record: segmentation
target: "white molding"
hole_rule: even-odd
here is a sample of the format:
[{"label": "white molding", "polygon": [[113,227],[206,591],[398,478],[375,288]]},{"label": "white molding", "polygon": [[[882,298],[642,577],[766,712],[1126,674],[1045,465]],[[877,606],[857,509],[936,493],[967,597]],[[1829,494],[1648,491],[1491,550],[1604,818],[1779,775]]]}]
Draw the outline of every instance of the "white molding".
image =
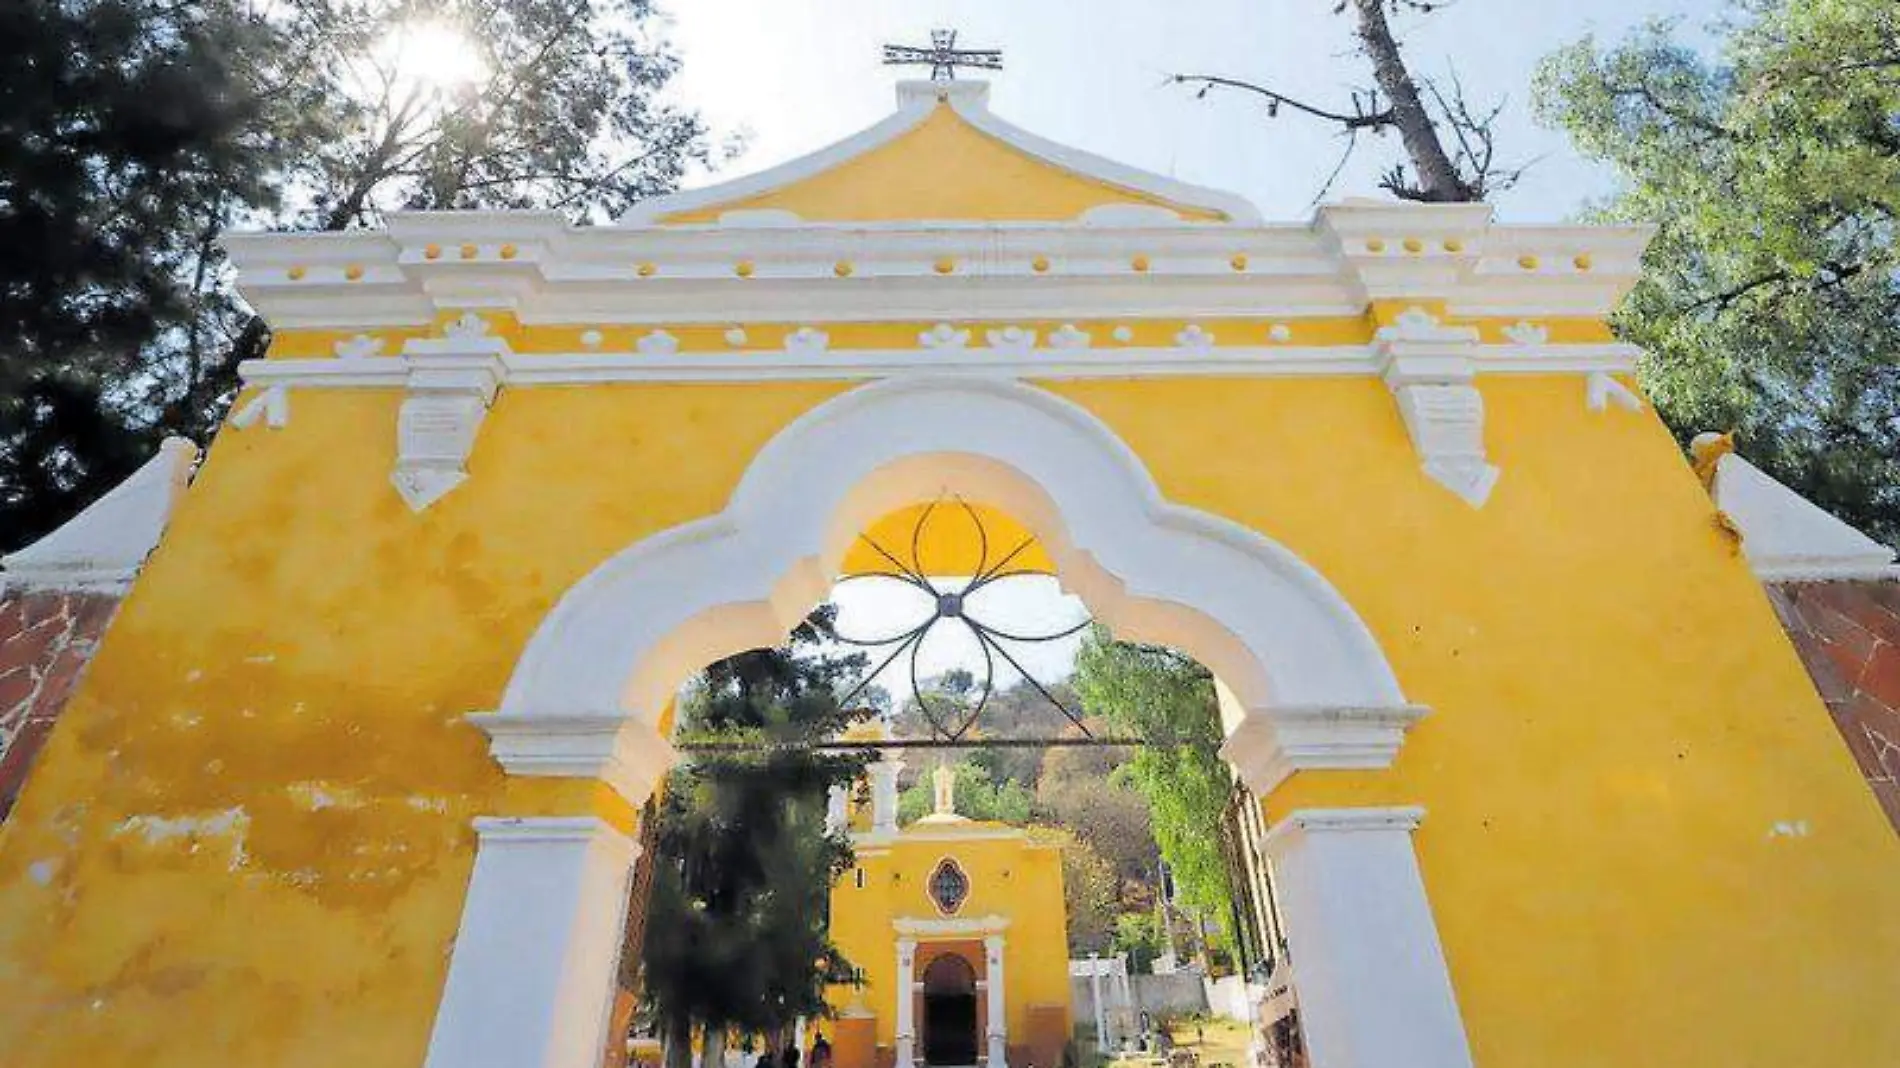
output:
[{"label": "white molding", "polygon": [[[914,377],[867,385],[821,404],[786,427],[757,454],[723,512],[652,536],[603,562],[564,595],[531,638],[504,693],[503,715],[626,714],[653,722],[682,676],[723,654],[776,641],[827,589],[857,529],[896,509],[949,491],[1005,509],[1037,533],[1066,583],[1105,624],[1131,639],[1183,647],[1211,668],[1253,717],[1294,710],[1275,736],[1298,738],[1308,707],[1379,708],[1414,717],[1376,641],[1337,591],[1298,557],[1250,528],[1165,501],[1134,453],[1091,413],[1047,392],[1009,380]],[[1313,750],[1287,753],[1289,767],[1304,767]]]},{"label": "white molding", "polygon": [[198,458],[198,448],[185,438],[166,438],[150,460],[63,525],[30,545],[0,559],[5,570],[0,579],[6,589],[116,592],[127,589],[160,540]]},{"label": "white molding", "polygon": [[[976,130],[1028,156],[1093,181],[1189,208],[1220,213],[1231,223],[1258,223],[1259,212],[1242,197],[1162,177],[1039,137],[1002,120],[988,110],[988,83],[975,80],[943,83],[910,79],[897,85],[898,111],[871,127],[820,150],[769,169],[704,188],[658,197],[637,204],[618,220],[621,226],[661,225],[665,216],[692,212],[749,199],[784,188],[836,168],[900,138],[926,121],[939,105],[946,105]],[[1152,221],[1168,210],[1145,205],[1108,205],[1144,209],[1140,214],[1085,212],[1082,221]],[[792,220],[773,216],[771,225],[793,225]],[[754,222],[747,212],[737,223]],[[1177,215],[1169,222],[1180,225]]]},{"label": "white molding", "polygon": [[1296,770],[1384,769],[1393,763],[1408,731],[1430,712],[1425,706],[1409,704],[1371,707],[1279,707],[1244,716],[1222,745],[1221,756],[1235,767],[1242,782],[1259,797],[1266,797]]},{"label": "white molding", "polygon": [[613,972],[620,954],[632,868],[640,850],[631,836],[594,817],[489,817],[474,821],[479,841],[443,991],[425,1059],[425,1068],[466,1068],[481,1064],[512,1068],[595,1068],[606,1045]]},{"label": "white molding", "polygon": [[1421,308],[1413,307],[1400,315],[1396,324],[1379,330],[1375,347],[1384,363],[1383,376],[1396,401],[1425,473],[1476,508],[1484,506],[1501,473],[1488,459],[1483,439],[1484,411],[1482,396],[1475,386],[1478,331],[1469,327],[1447,327]]},{"label": "white molding", "polygon": [[[508,387],[623,382],[686,382],[864,380],[922,374],[964,374],[1040,380],[1214,376],[1297,377],[1381,374],[1385,364],[1372,346],[1223,346],[1198,350],[1146,347],[1071,347],[1050,343],[1035,348],[831,349],[820,347],[821,331],[813,331],[810,341],[787,349],[738,352],[685,352],[669,356],[592,352],[513,354],[500,357]],[[275,359],[247,361],[240,366],[241,379],[249,386],[313,388],[393,388],[406,382],[410,365],[397,357],[358,361],[323,359]],[[1564,374],[1627,373],[1634,365],[1637,350],[1623,344],[1555,345],[1536,352],[1489,355],[1480,350],[1471,361],[1476,374]]]},{"label": "white molding", "polygon": [[1427,811],[1421,806],[1394,806],[1388,807],[1296,810],[1269,828],[1263,838],[1265,844],[1292,834],[1311,832],[1339,833],[1369,831],[1374,832],[1402,831],[1409,833],[1422,825]]},{"label": "white molding", "polygon": [[1412,841],[1424,811],[1418,807],[1296,810],[1269,830],[1263,841],[1274,871],[1291,958],[1299,963],[1292,979],[1313,1068],[1472,1068],[1472,1056]]},{"label": "white molding", "polygon": [[956,918],[932,917],[895,917],[892,922],[893,931],[900,937],[912,940],[975,937],[1001,934],[1010,926],[1010,918],[1000,915],[992,914],[980,917]]},{"label": "white molding", "polygon": [[650,726],[623,717],[579,714],[525,716],[476,712],[465,717],[489,737],[491,754],[508,775],[597,779],[613,788],[631,805],[639,806],[651,795],[678,755],[666,739]]},{"label": "white molding", "polygon": [[[1887,579],[1900,578],[1893,549],[1873,540],[1765,473],[1738,454],[1729,451],[1718,458],[1709,491],[1718,510],[1727,515],[1742,536],[1742,549],[1753,572],[1764,582]],[[1707,434],[1697,440],[1696,448],[1711,448],[1711,438]]]},{"label": "white molding", "polygon": [[[687,325],[960,319],[979,306],[997,317],[1056,321],[1114,317],[1204,319],[1219,316],[1359,315],[1371,297],[1445,302],[1449,315],[1535,319],[1605,316],[1638,276],[1644,231],[1585,227],[1558,230],[1485,224],[1462,253],[1355,253],[1331,226],[1364,209],[1328,206],[1312,224],[1106,226],[1075,223],[912,222],[796,225],[763,229],[723,226],[575,227],[552,213],[400,212],[389,215],[389,231],[339,234],[230,234],[226,239],[244,297],[276,328],[362,331],[382,327],[426,327],[445,315],[472,308],[509,310],[526,323]],[[1515,249],[1572,247],[1593,258],[1592,269],[1522,271],[1512,262]],[[1398,233],[1441,230],[1443,207],[1409,205],[1380,215]],[[945,257],[958,265],[949,279],[935,272]],[[848,278],[834,273],[840,261],[854,265]],[[1137,255],[1149,261],[1145,273],[1130,266]],[[745,278],[734,270],[742,260],[754,266]]]},{"label": "white molding", "polygon": [[[467,479],[466,465],[481,426],[499,388],[508,377],[504,359],[510,351],[503,339],[486,336],[487,325],[470,312],[450,326],[447,338],[412,339],[403,349],[406,395],[399,410],[397,460],[390,480],[413,512],[422,511]],[[344,360],[355,369],[364,361]]]},{"label": "white molding", "polygon": [[1586,408],[1596,412],[1606,411],[1612,404],[1627,411],[1638,412],[1643,408],[1642,400],[1636,391],[1620,381],[1609,371],[1597,370],[1589,373],[1586,382]]}]

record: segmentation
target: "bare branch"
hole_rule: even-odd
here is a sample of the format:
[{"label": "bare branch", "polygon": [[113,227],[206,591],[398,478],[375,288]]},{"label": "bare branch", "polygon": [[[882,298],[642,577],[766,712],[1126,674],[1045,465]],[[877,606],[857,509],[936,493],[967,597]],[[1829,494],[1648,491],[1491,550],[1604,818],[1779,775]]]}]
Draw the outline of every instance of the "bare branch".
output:
[{"label": "bare branch", "polygon": [[1174,74],[1169,79],[1176,84],[1200,84],[1202,97],[1212,88],[1232,89],[1254,94],[1268,99],[1270,115],[1282,105],[1322,120],[1338,124],[1348,131],[1390,125],[1395,120],[1391,109],[1378,109],[1376,94],[1370,96],[1370,106],[1363,104],[1358,94],[1354,93],[1354,112],[1348,113],[1328,110],[1304,102],[1255,83],[1228,77],[1200,74]]}]

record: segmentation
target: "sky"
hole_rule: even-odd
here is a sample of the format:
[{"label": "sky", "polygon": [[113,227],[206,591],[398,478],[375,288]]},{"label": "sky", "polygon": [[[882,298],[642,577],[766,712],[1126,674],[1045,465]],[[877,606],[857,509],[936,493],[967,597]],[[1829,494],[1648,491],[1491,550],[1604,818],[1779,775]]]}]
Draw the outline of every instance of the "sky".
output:
[{"label": "sky", "polygon": [[[1270,121],[1259,104],[1234,93],[1204,98],[1164,81],[1171,72],[1213,73],[1262,82],[1299,99],[1345,107],[1349,87],[1368,83],[1364,61],[1351,51],[1350,20],[1333,14],[1330,0],[659,0],[684,66],[675,88],[722,135],[745,133],[750,146],[721,171],[728,176],[758,170],[812,151],[878,121],[893,109],[895,80],[928,73],[880,65],[882,43],[927,44],[932,26],[957,28],[960,46],[1003,49],[1005,70],[991,74],[993,111],[1039,135],[1165,175],[1243,194],[1273,220],[1302,220],[1343,148],[1336,131],[1285,112]],[[1652,18],[1678,18],[1684,39],[1706,45],[1706,27],[1726,6],[1723,0],[1453,0],[1432,15],[1399,17],[1394,24],[1416,74],[1442,75],[1454,65],[1473,105],[1502,99],[1501,159],[1534,163],[1520,186],[1495,198],[1501,218],[1516,222],[1561,221],[1612,188],[1610,176],[1575,156],[1560,133],[1538,128],[1531,113],[1530,83],[1539,59],[1586,34],[1612,41]],[[1377,174],[1399,157],[1395,138],[1362,137],[1354,160],[1330,196],[1377,195]]]},{"label": "sky", "polygon": [[[1349,19],[1333,14],[1328,0],[659,0],[684,66],[674,89],[723,137],[742,133],[748,145],[717,177],[753,172],[813,151],[882,119],[894,108],[894,82],[928,72],[882,66],[883,43],[927,45],[932,27],[958,28],[960,46],[1003,49],[1005,70],[990,74],[992,109],[1009,121],[1044,137],[1177,179],[1239,193],[1254,202],[1269,220],[1304,220],[1343,147],[1336,130],[1285,112],[1270,121],[1257,101],[1219,92],[1202,99],[1165,81],[1170,73],[1210,73],[1255,81],[1320,106],[1344,107],[1350,87],[1369,83],[1364,61],[1353,53]],[[1516,222],[1562,221],[1613,189],[1612,176],[1574,155],[1560,133],[1539,128],[1532,116],[1529,85],[1542,57],[1588,34],[1609,42],[1654,18],[1678,18],[1678,36],[1703,48],[1724,0],[1452,0],[1438,12],[1394,21],[1415,74],[1441,77],[1454,66],[1473,106],[1503,100],[1498,137],[1503,161],[1532,164],[1520,185],[1494,198],[1501,218]],[[1054,631],[1087,611],[1044,579],[994,593],[992,623]],[[843,628],[854,635],[901,630],[928,611],[890,590],[849,583],[836,592]],[[1396,138],[1364,138],[1327,199],[1379,195],[1377,175],[1400,158]],[[982,665],[973,643],[945,626],[921,654],[920,674]],[[1019,650],[1030,670],[1046,683],[1068,675],[1076,641]],[[901,659],[879,681],[902,698],[909,663]]]}]

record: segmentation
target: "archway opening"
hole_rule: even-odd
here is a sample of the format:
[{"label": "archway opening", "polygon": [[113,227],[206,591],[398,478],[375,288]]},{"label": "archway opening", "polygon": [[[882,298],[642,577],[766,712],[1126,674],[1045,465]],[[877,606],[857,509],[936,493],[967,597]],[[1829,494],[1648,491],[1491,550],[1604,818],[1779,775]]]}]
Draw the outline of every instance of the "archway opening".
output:
[{"label": "archway opening", "polygon": [[923,1062],[932,1066],[974,1066],[978,1060],[978,1022],[976,974],[969,962],[961,954],[945,952],[935,957],[924,969],[922,981]]}]

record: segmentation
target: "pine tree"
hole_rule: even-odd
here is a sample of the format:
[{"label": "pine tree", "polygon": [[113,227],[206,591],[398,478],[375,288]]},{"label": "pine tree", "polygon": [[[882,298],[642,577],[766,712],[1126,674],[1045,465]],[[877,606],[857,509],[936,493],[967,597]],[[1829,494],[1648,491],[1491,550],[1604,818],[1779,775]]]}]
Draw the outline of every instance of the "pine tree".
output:
[{"label": "pine tree", "polygon": [[25,0],[0,6],[0,39],[8,43],[6,86],[0,93],[0,545],[11,549],[43,533],[132,470],[156,443],[157,428],[144,399],[150,348],[175,342],[199,313],[193,274],[223,222],[220,205],[239,201],[268,207],[272,150],[253,136],[264,108],[244,75],[243,60],[267,34],[228,3],[161,4],[143,0]]},{"label": "pine tree", "polygon": [[830,630],[834,611],[825,607],[794,632],[789,647],[743,653],[707,668],[682,711],[683,730],[691,739],[746,747],[699,755],[671,776],[659,815],[656,869],[644,950],[643,993],[667,1040],[669,1065],[683,1065],[695,1027],[712,1034],[732,1027],[750,1033],[779,1034],[798,1018],[825,1014],[825,985],[848,975],[850,965],[828,938],[829,889],[853,862],[847,840],[823,833],[827,790],[853,781],[865,767],[862,755],[805,749],[805,745],[838,736],[856,718],[834,699],[840,684],[863,669],[863,658],[813,655]]}]

